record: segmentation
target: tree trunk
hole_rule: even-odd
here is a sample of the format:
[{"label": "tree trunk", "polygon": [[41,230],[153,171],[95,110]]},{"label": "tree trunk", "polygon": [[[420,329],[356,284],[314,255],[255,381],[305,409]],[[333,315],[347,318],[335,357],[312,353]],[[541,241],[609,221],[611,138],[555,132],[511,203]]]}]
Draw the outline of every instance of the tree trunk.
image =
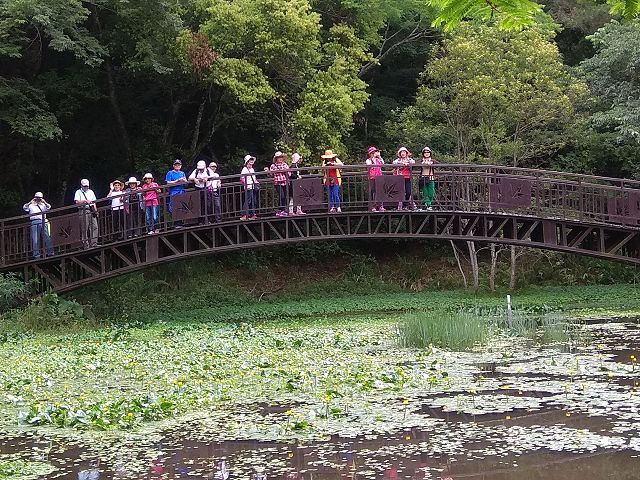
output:
[{"label": "tree trunk", "polygon": [[516,262],[517,258],[516,253],[516,246],[510,246],[510,274],[509,289],[514,290],[516,286]]},{"label": "tree trunk", "polygon": [[479,290],[479,268],[478,263],[476,246],[474,241],[467,241],[467,243],[469,254],[469,258],[472,271],[473,287],[475,292]]},{"label": "tree trunk", "polygon": [[468,284],[465,272],[463,270],[458,250],[453,240],[450,241],[453,250],[454,256],[457,262],[463,281],[464,288],[466,289],[468,288]]},{"label": "tree trunk", "polygon": [[199,107],[197,116],[193,132],[190,150],[193,159],[197,155],[196,150],[198,146],[199,137],[200,135],[200,131],[202,120],[203,115],[207,99],[205,95]]},{"label": "tree trunk", "polygon": [[491,259],[490,264],[489,283],[489,287],[490,291],[495,292],[496,288],[495,283],[495,279],[496,275],[498,254],[499,252],[496,247],[496,243],[490,243],[490,257]]}]

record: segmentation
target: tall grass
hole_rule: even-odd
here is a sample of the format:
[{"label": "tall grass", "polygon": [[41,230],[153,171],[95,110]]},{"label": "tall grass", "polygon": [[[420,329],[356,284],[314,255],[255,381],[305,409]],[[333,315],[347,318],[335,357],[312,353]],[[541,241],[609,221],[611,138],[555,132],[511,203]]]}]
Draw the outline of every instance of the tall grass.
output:
[{"label": "tall grass", "polygon": [[430,345],[457,350],[469,350],[474,347],[486,344],[490,335],[487,319],[479,316],[464,312],[457,313],[435,312],[408,313],[400,320],[398,328],[398,336],[399,344],[404,347],[423,348]]}]

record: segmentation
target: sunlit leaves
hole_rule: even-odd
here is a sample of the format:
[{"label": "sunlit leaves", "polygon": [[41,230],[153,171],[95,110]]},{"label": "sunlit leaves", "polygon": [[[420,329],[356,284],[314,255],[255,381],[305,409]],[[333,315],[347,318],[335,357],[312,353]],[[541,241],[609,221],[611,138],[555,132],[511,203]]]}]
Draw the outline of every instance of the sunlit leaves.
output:
[{"label": "sunlit leaves", "polygon": [[249,105],[254,104],[261,103],[275,96],[275,92],[269,83],[267,78],[259,67],[243,59],[229,58],[220,58],[214,65],[210,75],[210,78],[212,82],[227,89],[230,94],[243,104]]},{"label": "sunlit leaves", "polygon": [[443,26],[445,30],[449,31],[453,29],[466,19],[478,19],[484,21],[495,20],[501,28],[507,30],[518,29],[535,23],[535,18],[542,10],[542,6],[532,0],[428,0],[428,3],[438,10],[437,18],[433,22],[434,26]]},{"label": "sunlit leaves", "polygon": [[[542,18],[541,14],[543,5],[532,0],[427,0],[438,12],[434,25],[441,26],[448,31],[452,30],[465,20],[477,20],[485,22],[496,22],[499,27],[505,30],[516,30],[533,25]],[[611,13],[629,19],[637,17],[640,10],[640,0],[607,0]]]}]

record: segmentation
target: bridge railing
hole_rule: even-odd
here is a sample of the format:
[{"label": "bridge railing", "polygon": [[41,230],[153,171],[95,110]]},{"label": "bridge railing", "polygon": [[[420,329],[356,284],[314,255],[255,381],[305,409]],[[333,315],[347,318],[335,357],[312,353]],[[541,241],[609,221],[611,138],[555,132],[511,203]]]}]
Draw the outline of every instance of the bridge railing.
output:
[{"label": "bridge railing", "polygon": [[[621,224],[637,228],[640,221],[640,181],[539,170],[487,165],[436,164],[436,194],[433,206],[435,210],[452,211],[474,211],[528,215],[543,218],[558,218],[608,224]],[[122,214],[112,211],[110,198],[98,199],[95,215],[98,235],[93,239],[87,226],[94,221],[75,205],[52,209],[46,213],[45,228],[34,228],[28,214],[0,220],[0,266],[11,266],[51,254],[58,255],[106,244],[120,242],[147,234],[144,209],[135,193],[124,195],[126,209]],[[239,175],[221,177],[222,186],[215,197],[188,184],[186,194],[171,198],[168,186],[162,186],[158,195],[159,225],[161,231],[218,221],[226,222],[239,220],[244,213],[245,189]],[[343,212],[367,211],[373,206],[368,179],[368,167],[361,165],[343,165],[341,169],[341,207]],[[261,186],[255,214],[259,216],[274,215],[279,208],[280,200],[271,175],[266,172],[255,172]],[[316,204],[304,208],[310,213],[327,213],[327,187],[322,187],[324,171],[333,167],[305,167],[297,170],[305,180],[315,179],[316,191]],[[417,187],[422,166],[417,164],[412,167],[412,197],[408,208],[419,208],[424,202]],[[285,210],[289,212],[293,191],[287,187],[284,200]],[[393,178],[393,165],[384,165],[383,172],[385,178]],[[398,202],[385,202],[385,207],[396,208]],[[46,236],[52,239],[52,246],[48,248]],[[37,242],[32,241],[34,235],[40,236]],[[218,199],[220,210],[214,205]]]}]

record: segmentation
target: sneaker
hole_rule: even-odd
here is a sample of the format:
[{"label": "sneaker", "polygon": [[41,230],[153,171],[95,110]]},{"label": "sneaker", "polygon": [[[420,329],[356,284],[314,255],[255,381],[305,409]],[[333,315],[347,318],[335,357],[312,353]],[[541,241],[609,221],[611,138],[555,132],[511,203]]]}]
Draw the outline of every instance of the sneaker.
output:
[{"label": "sneaker", "polygon": [[370,211],[373,213],[377,213],[377,209],[376,208],[372,208]]},{"label": "sneaker", "polygon": [[150,231],[146,233],[149,235],[153,235],[154,233],[154,231]]},{"label": "sneaker", "polygon": [[338,207],[337,210],[338,213],[342,213],[341,207]]},{"label": "sneaker", "polygon": [[159,231],[161,230],[158,229],[154,230],[154,232],[155,234],[159,234],[161,232]]},{"label": "sneaker", "polygon": [[259,218],[255,215],[254,215],[250,217],[249,220],[256,220]]},{"label": "sneaker", "polygon": [[306,214],[299,206],[296,213],[298,215],[304,215]]},{"label": "sneaker", "polygon": [[380,212],[384,212],[387,210],[382,206],[380,206],[378,211]]},{"label": "sneaker", "polygon": [[336,210],[333,206],[329,211],[329,213],[336,213]]},{"label": "sneaker", "polygon": [[427,209],[425,210],[432,211],[433,209],[433,207],[427,207]]},{"label": "sneaker", "polygon": [[240,217],[240,220],[243,221],[247,220],[249,218],[245,215],[244,215]]}]

